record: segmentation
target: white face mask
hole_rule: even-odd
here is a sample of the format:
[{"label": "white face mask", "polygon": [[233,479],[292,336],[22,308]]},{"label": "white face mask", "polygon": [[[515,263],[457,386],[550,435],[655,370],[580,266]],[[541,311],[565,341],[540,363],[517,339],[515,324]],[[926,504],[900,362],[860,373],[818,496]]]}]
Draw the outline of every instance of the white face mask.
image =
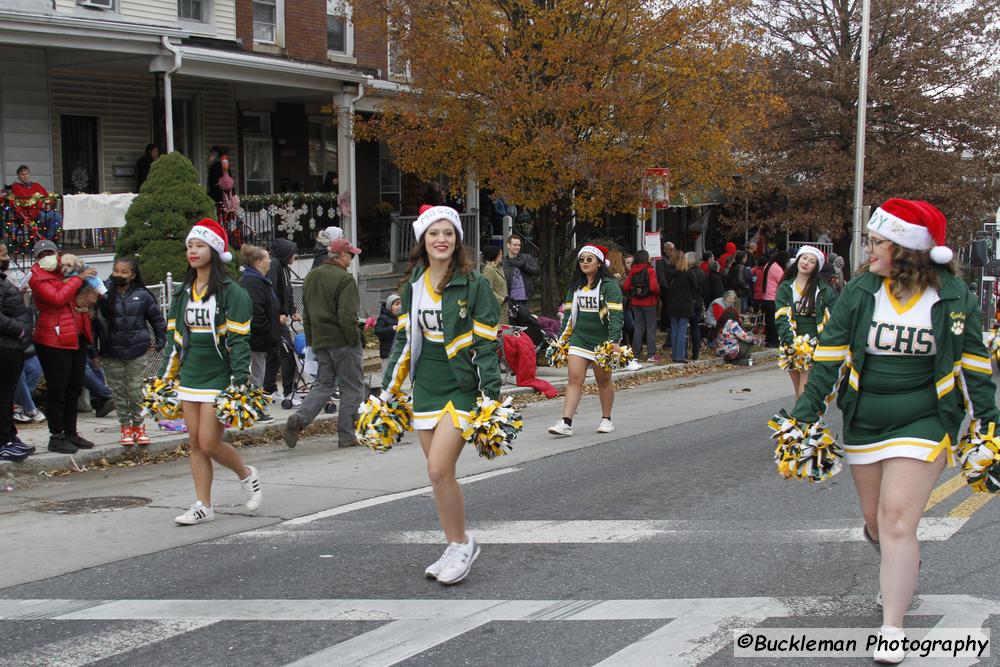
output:
[{"label": "white face mask", "polygon": [[59,262],[58,256],[54,254],[46,256],[39,260],[39,266],[43,269],[47,271],[54,271],[57,269]]}]

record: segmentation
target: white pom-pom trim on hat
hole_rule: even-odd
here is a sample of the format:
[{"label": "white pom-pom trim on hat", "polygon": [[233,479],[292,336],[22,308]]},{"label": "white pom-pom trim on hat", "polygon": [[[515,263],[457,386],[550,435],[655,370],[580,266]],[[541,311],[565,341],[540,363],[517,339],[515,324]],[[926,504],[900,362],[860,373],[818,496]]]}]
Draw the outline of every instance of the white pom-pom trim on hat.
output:
[{"label": "white pom-pom trim on hat", "polygon": [[934,246],[930,251],[930,257],[934,263],[941,264],[947,264],[953,259],[954,253],[948,246]]},{"label": "white pom-pom trim on hat", "polygon": [[232,261],[233,257],[232,253],[227,251],[220,254],[220,258],[224,263],[228,263]]}]

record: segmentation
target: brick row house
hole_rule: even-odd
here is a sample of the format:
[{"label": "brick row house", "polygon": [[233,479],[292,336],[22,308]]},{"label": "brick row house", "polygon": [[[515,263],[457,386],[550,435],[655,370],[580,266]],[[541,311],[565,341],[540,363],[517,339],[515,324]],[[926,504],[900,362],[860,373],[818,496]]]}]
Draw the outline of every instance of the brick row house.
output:
[{"label": "brick row house", "polygon": [[[184,153],[206,181],[210,147],[226,147],[240,194],[260,197],[282,192],[328,192],[333,205],[313,205],[297,240],[305,251],[316,228],[338,223],[367,249],[365,263],[387,261],[392,251],[387,208],[407,213],[417,184],[399,171],[384,144],[352,141],[349,120],[354,113],[374,113],[406,80],[393,70],[385,31],[367,21],[357,30],[348,0],[0,0],[0,167],[4,184],[13,182],[18,164],[30,165],[33,179],[57,193],[136,192],[135,164],[149,142]],[[273,212],[267,224],[277,224]]]}]

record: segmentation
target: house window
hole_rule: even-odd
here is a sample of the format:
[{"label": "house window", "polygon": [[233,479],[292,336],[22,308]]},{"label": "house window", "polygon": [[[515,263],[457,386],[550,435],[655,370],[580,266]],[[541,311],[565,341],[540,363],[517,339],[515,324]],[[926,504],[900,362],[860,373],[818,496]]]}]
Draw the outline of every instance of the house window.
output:
[{"label": "house window", "polygon": [[243,147],[244,177],[244,191],[249,194],[269,194],[273,192],[273,162],[274,158],[273,145],[271,134],[271,116],[269,112],[243,111],[242,116]]},{"label": "house window", "polygon": [[198,22],[207,22],[206,14],[207,5],[209,0],[178,0],[178,17],[182,20]]},{"label": "house window", "polygon": [[351,5],[345,0],[327,0],[327,51],[333,54],[350,54],[352,50],[352,43]]},{"label": "house window", "polygon": [[389,36],[388,43],[388,57],[387,62],[388,78],[395,80],[409,81],[411,77],[410,66],[409,60],[403,58],[399,45],[392,37],[394,31],[391,22],[388,31]]},{"label": "house window", "polygon": [[335,122],[328,118],[317,116],[309,118],[308,131],[308,149],[310,184],[313,191],[320,190],[328,174],[336,174],[338,170],[338,159],[337,128]]},{"label": "house window", "polygon": [[281,0],[252,0],[254,41],[259,43],[274,44],[279,43],[282,9]]}]

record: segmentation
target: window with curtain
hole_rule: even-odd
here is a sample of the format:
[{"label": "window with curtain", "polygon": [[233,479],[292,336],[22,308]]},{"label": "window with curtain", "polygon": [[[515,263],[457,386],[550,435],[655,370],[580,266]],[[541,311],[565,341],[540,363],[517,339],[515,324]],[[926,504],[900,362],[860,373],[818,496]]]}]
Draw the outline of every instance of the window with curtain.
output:
[{"label": "window with curtain", "polygon": [[256,42],[272,44],[276,43],[278,34],[278,19],[279,9],[278,4],[279,0],[252,0],[254,41]]}]

